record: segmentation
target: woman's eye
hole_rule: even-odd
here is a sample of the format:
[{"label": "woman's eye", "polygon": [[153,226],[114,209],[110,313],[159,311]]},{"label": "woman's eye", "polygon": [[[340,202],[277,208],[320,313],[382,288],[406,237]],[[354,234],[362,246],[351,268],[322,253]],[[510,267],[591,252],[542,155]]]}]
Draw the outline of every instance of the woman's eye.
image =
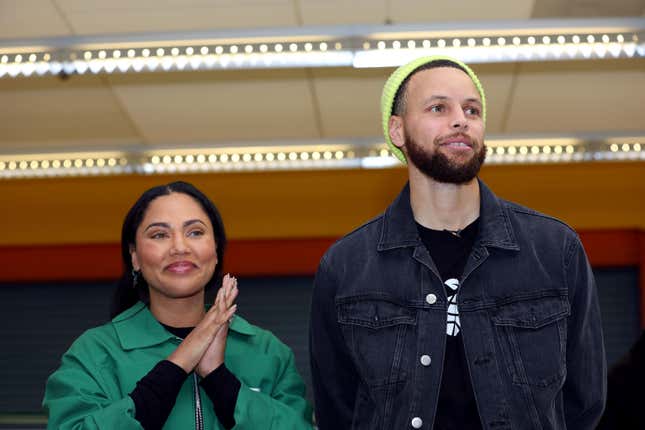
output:
[{"label": "woman's eye", "polygon": [[201,230],[193,230],[194,231],[190,231],[188,234],[189,237],[194,237],[203,236],[204,234],[205,233]]},{"label": "woman's eye", "polygon": [[167,237],[167,234],[164,232],[155,232],[150,235],[150,237],[153,239],[161,239]]}]

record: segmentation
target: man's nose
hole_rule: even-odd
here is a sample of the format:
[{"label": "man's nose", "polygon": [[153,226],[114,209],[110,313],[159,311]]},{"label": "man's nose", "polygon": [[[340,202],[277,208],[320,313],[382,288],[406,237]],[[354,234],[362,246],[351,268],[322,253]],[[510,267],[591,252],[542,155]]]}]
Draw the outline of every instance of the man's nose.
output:
[{"label": "man's nose", "polygon": [[464,130],[468,128],[468,121],[465,114],[462,109],[456,109],[451,119],[451,128],[459,130]]}]

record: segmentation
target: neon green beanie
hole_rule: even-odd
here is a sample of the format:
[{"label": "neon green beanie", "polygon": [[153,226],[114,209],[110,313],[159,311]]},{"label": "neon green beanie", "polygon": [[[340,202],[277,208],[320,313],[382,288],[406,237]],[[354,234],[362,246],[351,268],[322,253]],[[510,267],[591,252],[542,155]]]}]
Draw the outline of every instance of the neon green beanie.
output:
[{"label": "neon green beanie", "polygon": [[465,70],[477,89],[481,98],[482,104],[482,119],[486,122],[486,101],[483,88],[476,74],[463,62],[447,56],[428,56],[416,59],[396,69],[389,77],[384,86],[381,98],[381,105],[382,125],[385,139],[390,149],[395,156],[405,164],[407,164],[405,156],[401,150],[393,144],[390,138],[389,131],[389,121],[392,111],[395,96],[399,88],[406,78],[419,67],[428,63],[439,60],[446,60],[454,63],[460,66]]}]

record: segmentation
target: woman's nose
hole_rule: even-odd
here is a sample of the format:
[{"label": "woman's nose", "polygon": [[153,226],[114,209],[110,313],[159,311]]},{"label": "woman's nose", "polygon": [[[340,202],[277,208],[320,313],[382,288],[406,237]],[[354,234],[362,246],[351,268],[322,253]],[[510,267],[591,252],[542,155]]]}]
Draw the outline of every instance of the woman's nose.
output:
[{"label": "woman's nose", "polygon": [[187,252],[189,248],[187,246],[185,241],[185,237],[181,234],[176,234],[173,238],[171,253],[176,254],[182,254]]}]

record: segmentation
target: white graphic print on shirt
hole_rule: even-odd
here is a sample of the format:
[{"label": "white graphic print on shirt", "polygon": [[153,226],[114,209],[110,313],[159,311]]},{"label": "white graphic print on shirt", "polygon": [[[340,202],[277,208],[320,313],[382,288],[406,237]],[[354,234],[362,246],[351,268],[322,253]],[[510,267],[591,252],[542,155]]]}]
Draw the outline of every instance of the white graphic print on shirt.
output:
[{"label": "white graphic print on shirt", "polygon": [[450,294],[450,290],[452,290],[453,295],[448,295],[447,325],[446,329],[449,336],[457,336],[460,331],[460,323],[457,299],[457,291],[460,285],[459,280],[454,278],[450,278],[443,283],[448,287],[447,293]]}]

